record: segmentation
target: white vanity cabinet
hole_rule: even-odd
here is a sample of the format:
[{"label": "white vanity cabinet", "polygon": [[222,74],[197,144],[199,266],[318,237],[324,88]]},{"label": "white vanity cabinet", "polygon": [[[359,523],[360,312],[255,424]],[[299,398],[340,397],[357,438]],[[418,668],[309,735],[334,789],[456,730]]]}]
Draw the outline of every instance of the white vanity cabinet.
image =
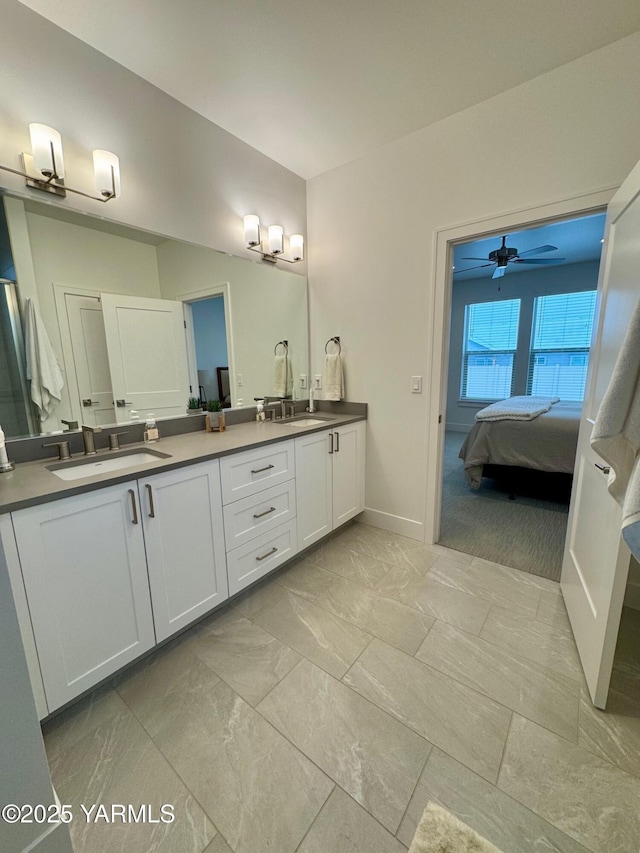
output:
[{"label": "white vanity cabinet", "polygon": [[300,550],[305,549],[364,510],[365,422],[360,421],[335,428],[312,433],[295,439],[298,541]]},{"label": "white vanity cabinet", "polygon": [[228,597],[228,592],[218,459],[157,474],[138,481],[139,500],[147,554],[149,581],[157,642],[161,642],[217,606]]},{"label": "white vanity cabinet", "polygon": [[49,713],[129,663],[154,646],[155,639],[147,573],[147,565],[137,492],[135,482],[106,488],[17,511],[12,514],[17,547]]},{"label": "white vanity cabinet", "polygon": [[226,554],[229,594],[233,595],[269,573],[297,553],[295,458],[293,439],[223,457],[220,464],[227,556]]}]

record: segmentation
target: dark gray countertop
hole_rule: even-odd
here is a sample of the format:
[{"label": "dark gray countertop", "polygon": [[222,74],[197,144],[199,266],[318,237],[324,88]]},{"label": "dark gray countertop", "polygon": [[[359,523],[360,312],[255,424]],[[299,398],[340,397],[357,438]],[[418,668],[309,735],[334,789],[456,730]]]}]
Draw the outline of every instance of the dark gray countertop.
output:
[{"label": "dark gray countertop", "polygon": [[[162,458],[129,468],[70,481],[62,481],[47,467],[57,463],[55,459],[21,463],[13,471],[0,474],[0,514],[133,480],[149,475],[220,457],[263,445],[284,441],[305,434],[366,419],[361,415],[334,415],[320,411],[317,416],[323,419],[323,424],[305,426],[289,425],[285,422],[253,422],[230,425],[223,433],[201,431],[163,438],[149,446],[142,443],[123,445],[122,450],[151,448],[160,452],[170,454],[170,458]],[[108,459],[110,452],[104,449],[87,460]],[[76,455],[72,462],[84,457]],[[162,431],[162,421],[158,423]]]}]

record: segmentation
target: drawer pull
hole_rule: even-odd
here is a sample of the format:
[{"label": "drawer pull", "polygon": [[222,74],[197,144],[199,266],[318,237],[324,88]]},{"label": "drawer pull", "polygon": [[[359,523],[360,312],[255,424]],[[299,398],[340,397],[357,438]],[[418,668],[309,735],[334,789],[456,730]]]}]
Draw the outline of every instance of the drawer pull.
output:
[{"label": "drawer pull", "polygon": [[336,431],[335,435],[336,439],[336,444],[335,451],[338,452],[340,451],[339,441],[340,437],[338,432]]},{"label": "drawer pull", "polygon": [[260,473],[266,471],[275,467],[273,464],[271,464],[259,469],[252,469],[250,473],[255,474]]},{"label": "drawer pull", "polygon": [[257,561],[261,561],[265,559],[278,551],[278,547],[273,547],[270,551],[265,554],[261,556],[257,556],[256,559]]},{"label": "drawer pull", "polygon": [[275,511],[276,509],[275,507],[271,507],[271,508],[261,513],[253,515],[254,519],[258,519],[267,515]]},{"label": "drawer pull", "polygon": [[132,516],[133,514],[132,523],[135,525],[139,524],[138,519],[137,508],[135,498],[135,494],[133,489],[129,489],[128,492],[130,496],[132,508]]},{"label": "drawer pull", "polygon": [[145,487],[147,491],[148,495],[149,509],[149,518],[155,518],[155,511],[152,490],[151,484],[146,484]]}]

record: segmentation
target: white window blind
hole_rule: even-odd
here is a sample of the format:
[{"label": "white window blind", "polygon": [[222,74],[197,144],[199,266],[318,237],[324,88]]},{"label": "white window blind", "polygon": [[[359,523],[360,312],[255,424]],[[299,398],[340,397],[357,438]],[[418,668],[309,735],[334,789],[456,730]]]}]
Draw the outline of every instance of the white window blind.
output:
[{"label": "white window blind", "polygon": [[520,299],[514,299],[465,305],[465,317],[461,385],[461,399],[478,400],[500,400],[512,395],[514,357],[517,346],[518,329],[520,310]]},{"label": "white window blind", "polygon": [[563,400],[583,401],[595,305],[596,292],[591,290],[583,292],[559,294],[537,297],[534,301],[533,323],[527,385],[527,395],[558,396]]}]

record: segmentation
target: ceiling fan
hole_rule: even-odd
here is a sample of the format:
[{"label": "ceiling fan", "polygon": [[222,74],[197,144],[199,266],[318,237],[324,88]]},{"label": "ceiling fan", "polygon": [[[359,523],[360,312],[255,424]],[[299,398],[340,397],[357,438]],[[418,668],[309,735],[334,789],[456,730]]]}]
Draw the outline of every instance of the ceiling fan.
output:
[{"label": "ceiling fan", "polygon": [[502,277],[505,273],[507,266],[512,263],[538,265],[555,265],[565,262],[565,258],[544,259],[540,258],[531,258],[530,255],[556,251],[557,247],[550,245],[544,245],[520,253],[516,248],[506,246],[507,237],[503,235],[501,247],[489,253],[488,258],[465,257],[460,260],[486,260],[490,262],[462,270],[453,271],[460,273],[475,269],[496,265],[492,278],[494,279]]}]

